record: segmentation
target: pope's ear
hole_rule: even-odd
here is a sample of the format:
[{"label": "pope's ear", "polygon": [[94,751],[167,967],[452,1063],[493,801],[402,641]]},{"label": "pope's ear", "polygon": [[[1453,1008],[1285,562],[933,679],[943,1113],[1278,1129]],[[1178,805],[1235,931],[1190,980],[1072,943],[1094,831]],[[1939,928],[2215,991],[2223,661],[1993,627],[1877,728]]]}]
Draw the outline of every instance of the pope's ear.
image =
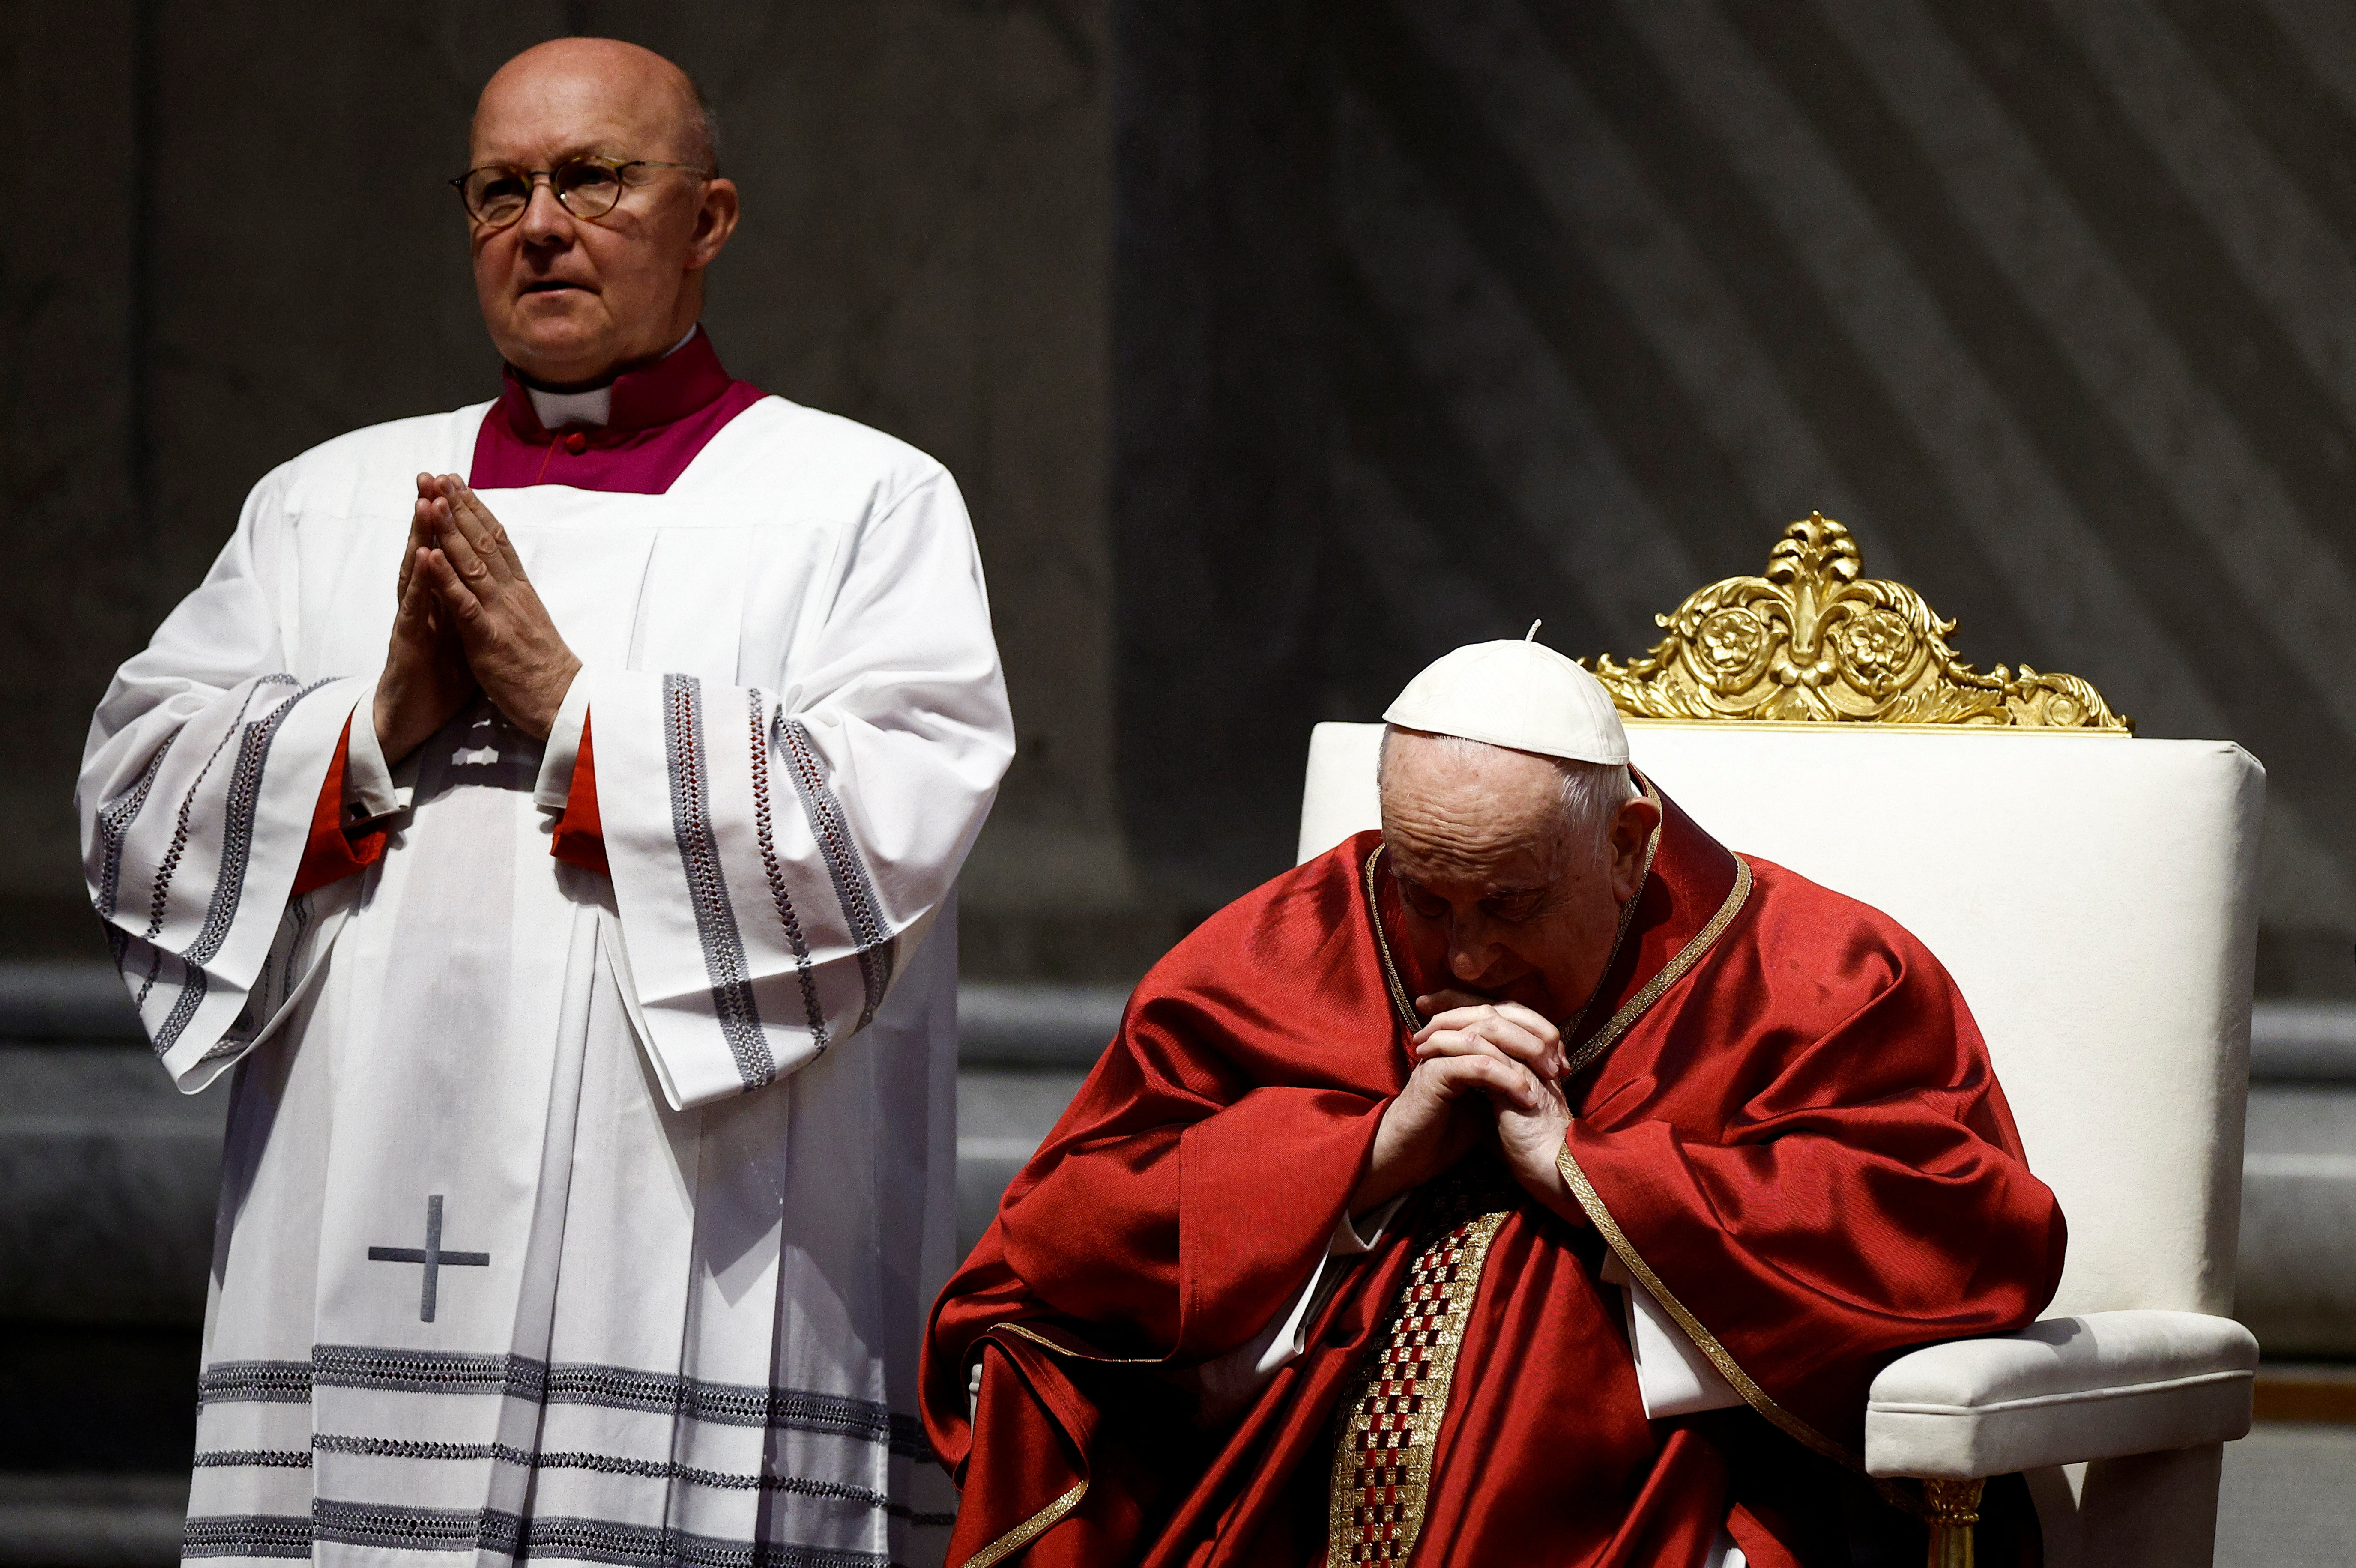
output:
[{"label": "pope's ear", "polygon": [[1616,901],[1623,902],[1636,894],[1642,877],[1644,851],[1663,816],[1659,805],[1652,799],[1640,795],[1622,804],[1616,814],[1608,835],[1612,894]]}]

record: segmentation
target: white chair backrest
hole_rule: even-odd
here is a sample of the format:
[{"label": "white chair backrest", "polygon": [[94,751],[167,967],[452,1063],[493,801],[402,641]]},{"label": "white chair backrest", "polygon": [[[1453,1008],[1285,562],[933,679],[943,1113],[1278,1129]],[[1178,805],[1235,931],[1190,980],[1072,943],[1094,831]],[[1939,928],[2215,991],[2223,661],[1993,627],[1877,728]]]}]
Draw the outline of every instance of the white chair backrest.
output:
[{"label": "white chair backrest", "polygon": [[[1633,760],[1707,830],[1730,848],[1775,862],[1886,912],[1921,938],[1954,975],[1985,1035],[2035,1170],[2058,1192],[2070,1223],[2069,1260],[2052,1314],[2144,1307],[2231,1313],[2238,1221],[2263,770],[2231,742],[2140,740],[1995,729],[1933,731],[1832,724],[1804,729],[1730,722],[1630,724]],[[1375,775],[1381,725],[1322,723],[1312,738],[1299,850],[1304,859],[1380,821]]]}]

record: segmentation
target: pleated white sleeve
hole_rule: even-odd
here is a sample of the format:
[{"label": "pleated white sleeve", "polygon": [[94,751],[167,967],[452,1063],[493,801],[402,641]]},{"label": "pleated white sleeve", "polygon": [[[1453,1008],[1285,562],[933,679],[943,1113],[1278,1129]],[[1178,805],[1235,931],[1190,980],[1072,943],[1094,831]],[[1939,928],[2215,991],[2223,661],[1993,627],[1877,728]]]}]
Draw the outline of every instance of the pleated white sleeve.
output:
[{"label": "pleated white sleeve", "polygon": [[277,581],[287,543],[281,470],[257,485],[232,536],[201,586],[167,617],[146,649],[122,667],[91,722],[75,800],[88,887],[145,1030],[179,1088],[193,1093],[258,1041],[325,945],[311,900],[289,901],[316,800],[343,727],[374,675],[300,681],[289,673]]},{"label": "pleated white sleeve", "polygon": [[952,480],[937,469],[869,517],[848,542],[826,603],[798,608],[819,622],[762,685],[725,686],[682,672],[584,670],[597,801],[637,1019],[668,1100],[683,1108],[760,1087],[800,1067],[870,1022],[953,885],[1014,746],[971,526]]}]

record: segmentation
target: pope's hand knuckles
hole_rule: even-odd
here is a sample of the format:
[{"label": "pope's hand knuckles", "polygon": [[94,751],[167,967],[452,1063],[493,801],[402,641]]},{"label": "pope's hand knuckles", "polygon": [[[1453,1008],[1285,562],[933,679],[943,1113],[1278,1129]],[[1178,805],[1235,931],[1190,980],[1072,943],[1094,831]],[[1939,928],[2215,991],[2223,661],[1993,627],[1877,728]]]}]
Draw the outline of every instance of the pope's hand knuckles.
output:
[{"label": "pope's hand knuckles", "polygon": [[1478,1041],[1494,1051],[1517,1061],[1529,1054],[1542,1052],[1543,1045],[1524,1032],[1502,1029],[1464,1030],[1465,1038]]},{"label": "pope's hand knuckles", "polygon": [[1505,1054],[1502,1048],[1495,1042],[1480,1034],[1468,1030],[1448,1030],[1435,1036],[1426,1049],[1436,1049],[1448,1056],[1458,1058],[1487,1057],[1494,1058]]}]

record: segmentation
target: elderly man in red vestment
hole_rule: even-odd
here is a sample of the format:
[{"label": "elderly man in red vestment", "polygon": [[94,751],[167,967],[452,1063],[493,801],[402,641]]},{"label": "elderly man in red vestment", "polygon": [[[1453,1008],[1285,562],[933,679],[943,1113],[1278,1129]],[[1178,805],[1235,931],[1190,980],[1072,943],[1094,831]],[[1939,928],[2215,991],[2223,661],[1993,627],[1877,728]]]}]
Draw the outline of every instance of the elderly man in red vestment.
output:
[{"label": "elderly man in red vestment", "polygon": [[[935,1308],[924,1372],[929,1434],[964,1490],[951,1564],[1340,1564],[1791,1565],[1922,1560],[1923,1532],[1902,1488],[1868,1483],[1857,1456],[1869,1379],[1903,1349],[2029,1322],[2059,1282],[2065,1230],[2055,1199],[2032,1174],[1965,1001],[1933,955],[1883,914],[1719,843],[1629,767],[1625,737],[1602,689],[1571,661],[1527,641],[1461,648],[1421,674],[1387,714],[1381,827],[1291,870],[1204,923],[1140,985],[1119,1034]],[[1981,1549],[1990,1560],[2035,1561],[2035,1521],[2019,1485],[1992,1488]]]}]

